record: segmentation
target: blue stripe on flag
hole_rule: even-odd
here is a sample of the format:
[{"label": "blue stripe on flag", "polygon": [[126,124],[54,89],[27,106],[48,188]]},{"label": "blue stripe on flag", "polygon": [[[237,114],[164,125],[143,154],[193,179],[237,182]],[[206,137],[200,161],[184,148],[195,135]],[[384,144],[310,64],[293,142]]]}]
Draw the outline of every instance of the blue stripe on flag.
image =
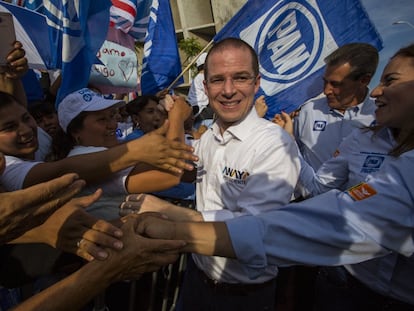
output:
[{"label": "blue stripe on flag", "polygon": [[93,0],[70,0],[66,1],[54,0],[44,0],[45,13],[48,21],[50,45],[55,47],[54,61],[57,68],[61,68],[62,81],[57,97],[56,104],[58,105],[65,96],[72,92],[87,86],[90,74],[92,64],[96,62],[96,56],[98,51],[105,39],[109,25],[109,9],[112,1],[108,0],[91,1]]},{"label": "blue stripe on flag", "polygon": [[266,117],[270,118],[280,111],[285,111],[289,112],[295,110],[307,100],[322,92],[322,76],[324,68],[324,58],[341,45],[352,42],[364,42],[369,43],[381,50],[382,40],[369,18],[359,0],[326,1],[322,0],[301,0],[293,1],[283,0],[275,1],[249,0],[213,39],[216,42],[226,37],[239,37],[249,43],[256,51],[259,57],[261,78],[261,88],[256,96],[265,95],[269,107]]}]

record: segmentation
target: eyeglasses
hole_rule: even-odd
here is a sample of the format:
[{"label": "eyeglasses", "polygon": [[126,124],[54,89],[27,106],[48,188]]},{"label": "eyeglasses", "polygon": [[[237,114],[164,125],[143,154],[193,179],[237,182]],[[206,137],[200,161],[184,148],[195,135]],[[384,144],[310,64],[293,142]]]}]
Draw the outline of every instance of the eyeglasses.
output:
[{"label": "eyeglasses", "polygon": [[237,75],[229,78],[219,77],[217,77],[211,78],[207,80],[207,85],[211,87],[212,88],[217,88],[215,89],[221,88],[223,87],[228,79],[232,82],[233,86],[242,88],[252,84],[252,83],[256,78],[255,76],[245,75]]}]

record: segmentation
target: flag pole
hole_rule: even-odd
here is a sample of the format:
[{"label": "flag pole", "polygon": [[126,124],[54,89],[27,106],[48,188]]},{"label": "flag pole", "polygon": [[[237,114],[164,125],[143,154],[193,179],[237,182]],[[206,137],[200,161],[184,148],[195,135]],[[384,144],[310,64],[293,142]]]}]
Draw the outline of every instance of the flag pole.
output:
[{"label": "flag pole", "polygon": [[203,53],[214,43],[214,39],[212,39],[192,60],[180,74],[167,88],[168,91],[172,88],[177,81],[184,75],[196,61],[200,56]]}]

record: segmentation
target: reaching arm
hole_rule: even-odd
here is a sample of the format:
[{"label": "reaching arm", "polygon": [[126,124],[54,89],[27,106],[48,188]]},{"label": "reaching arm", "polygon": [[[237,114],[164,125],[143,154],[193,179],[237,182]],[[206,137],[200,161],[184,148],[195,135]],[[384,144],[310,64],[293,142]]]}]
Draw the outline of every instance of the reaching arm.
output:
[{"label": "reaching arm", "polygon": [[155,238],[182,240],[187,243],[186,244],[181,251],[211,256],[215,255],[232,258],[236,258],[231,239],[227,228],[225,222],[175,222],[158,217],[154,217],[152,213],[141,214],[140,221],[137,230],[138,234],[143,234]]},{"label": "reaching arm", "polygon": [[122,249],[122,243],[119,239],[122,235],[122,231],[117,227],[103,220],[99,220],[83,210],[94,202],[99,199],[102,191],[98,191],[91,195],[73,199],[60,208],[55,212],[41,225],[28,231],[10,243],[44,243],[61,250],[75,254],[89,261],[96,259],[105,260],[108,255],[104,247],[112,248],[117,250]]},{"label": "reaching arm", "polygon": [[204,221],[201,213],[195,210],[178,206],[175,205],[167,201],[160,199],[155,196],[146,194],[134,194],[126,197],[126,201],[121,204],[120,209],[120,215],[126,215],[132,213],[136,214],[140,213],[151,212],[155,212],[160,213],[167,216],[170,220],[177,221]]},{"label": "reaching arm", "polygon": [[[153,166],[150,166],[144,163],[139,163],[130,173],[126,182],[126,186],[129,193],[153,192],[167,189],[177,185],[180,181],[182,173],[174,173],[163,170],[155,170]],[[173,105],[168,112],[169,127],[165,137],[171,141],[174,141],[184,143],[184,122],[188,117],[191,112],[191,108],[182,98],[176,97]]]},{"label": "reaching arm", "polygon": [[12,192],[0,193],[1,200],[0,217],[0,243],[2,244],[10,241],[18,237],[27,231],[41,224],[55,211],[71,199],[75,195],[80,192],[85,183],[74,174],[69,174],[53,180],[33,186],[27,189]]},{"label": "reaching arm", "polygon": [[134,165],[138,162],[144,162],[173,173],[181,174],[183,169],[192,170],[193,166],[187,163],[185,160],[196,161],[197,157],[192,154],[193,148],[183,143],[168,140],[164,135],[169,127],[167,122],[163,127],[140,138],[121,145],[116,146],[104,151],[74,156],[57,161],[37,164],[31,169],[25,178],[23,186],[26,187],[48,180],[69,172],[75,172],[83,179],[90,183],[101,181],[117,171]]},{"label": "reaching arm", "polygon": [[122,280],[135,279],[139,278],[141,274],[157,270],[162,266],[166,265],[175,261],[178,257],[178,252],[183,245],[183,241],[174,241],[152,240],[143,237],[135,233],[136,229],[136,220],[130,219],[120,228],[124,231],[123,242],[125,247],[120,251],[114,251],[108,250],[109,255],[106,261],[93,261],[88,263],[76,272],[59,282],[25,301],[14,309],[16,311],[22,311],[41,310],[46,311],[63,310],[79,310],[88,302],[112,283]]},{"label": "reaching arm", "polygon": [[20,42],[16,41],[13,46],[13,48],[10,52],[7,58],[8,64],[4,71],[0,72],[0,90],[4,92],[8,93],[14,96],[19,102],[25,106],[27,106],[27,100],[26,95],[21,78],[27,72],[28,68],[27,60],[25,57],[25,53]]}]

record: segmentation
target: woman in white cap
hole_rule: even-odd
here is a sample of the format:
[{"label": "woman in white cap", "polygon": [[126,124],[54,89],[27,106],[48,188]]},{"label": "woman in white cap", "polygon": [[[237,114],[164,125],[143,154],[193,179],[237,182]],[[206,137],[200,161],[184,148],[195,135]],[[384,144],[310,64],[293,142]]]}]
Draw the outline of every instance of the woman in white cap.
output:
[{"label": "woman in white cap", "polygon": [[[116,115],[118,106],[125,105],[124,101],[108,99],[88,88],[84,88],[66,96],[58,106],[58,114],[60,125],[70,138],[68,157],[77,155],[102,151],[119,144],[116,133],[117,125]],[[103,195],[100,200],[90,207],[88,211],[98,217],[105,219],[112,219],[118,216],[118,205],[122,202],[125,195],[129,193],[152,192],[170,188],[180,183],[181,175],[158,170],[144,163],[139,163],[116,173],[110,176],[102,182],[95,183],[88,185],[84,192],[93,192],[98,187],[103,189]],[[191,112],[191,108],[182,100],[176,100],[172,109],[168,112],[170,124],[167,134],[168,138],[184,141],[184,122]]]}]

